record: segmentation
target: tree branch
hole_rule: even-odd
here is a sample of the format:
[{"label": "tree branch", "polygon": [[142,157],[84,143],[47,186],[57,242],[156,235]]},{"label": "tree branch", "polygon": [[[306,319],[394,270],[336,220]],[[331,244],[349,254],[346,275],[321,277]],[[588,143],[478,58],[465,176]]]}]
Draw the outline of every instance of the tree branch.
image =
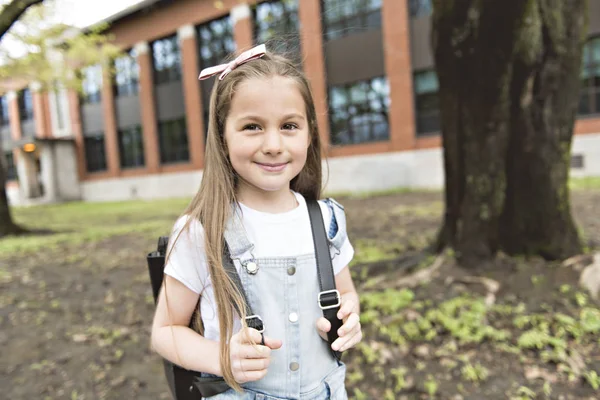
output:
[{"label": "tree branch", "polygon": [[0,11],[0,37],[1,39],[4,35],[29,7],[43,2],[45,0],[13,0]]}]

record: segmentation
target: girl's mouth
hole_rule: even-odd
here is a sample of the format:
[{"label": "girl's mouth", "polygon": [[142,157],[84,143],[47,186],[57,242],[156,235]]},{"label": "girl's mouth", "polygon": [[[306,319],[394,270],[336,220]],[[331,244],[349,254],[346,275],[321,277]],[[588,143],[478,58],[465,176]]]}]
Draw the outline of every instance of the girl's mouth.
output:
[{"label": "girl's mouth", "polygon": [[286,166],[289,163],[257,163],[259,162],[255,163],[261,168],[266,171],[269,172],[279,172],[283,170]]}]

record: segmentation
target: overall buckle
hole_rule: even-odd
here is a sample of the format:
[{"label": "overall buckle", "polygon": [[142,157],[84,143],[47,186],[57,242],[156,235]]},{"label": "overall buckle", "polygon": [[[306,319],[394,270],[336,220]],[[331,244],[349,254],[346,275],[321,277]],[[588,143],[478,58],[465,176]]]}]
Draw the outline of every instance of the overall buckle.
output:
[{"label": "overall buckle", "polygon": [[258,315],[252,315],[246,317],[246,323],[249,328],[251,328],[256,329],[260,334],[264,333],[264,324],[262,318]]},{"label": "overall buckle", "polygon": [[318,294],[318,303],[319,307],[323,310],[332,309],[340,306],[341,302],[341,295],[337,289],[332,289],[334,290],[329,290],[323,291]]}]

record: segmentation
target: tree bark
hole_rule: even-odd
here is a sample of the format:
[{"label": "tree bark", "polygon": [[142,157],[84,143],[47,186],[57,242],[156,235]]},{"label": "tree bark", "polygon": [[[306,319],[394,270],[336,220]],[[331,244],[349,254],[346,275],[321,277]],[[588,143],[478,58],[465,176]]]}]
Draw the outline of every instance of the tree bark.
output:
[{"label": "tree bark", "polygon": [[436,248],[453,247],[460,262],[466,265],[476,265],[490,259],[500,250],[513,254],[535,254],[551,259],[566,258],[581,251],[580,240],[571,215],[568,187],[569,159],[579,87],[578,82],[582,48],[586,30],[585,17],[587,8],[583,0],[434,0],[432,41],[439,84],[446,187],[446,213]]},{"label": "tree bark", "polygon": [[[14,223],[11,214],[6,191],[6,172],[3,160],[0,163],[0,238],[6,235],[22,233],[24,229]],[[0,40],[12,26],[23,14],[29,7],[43,2],[43,0],[14,0],[0,10]],[[0,142],[0,157],[4,158],[4,153]]]}]

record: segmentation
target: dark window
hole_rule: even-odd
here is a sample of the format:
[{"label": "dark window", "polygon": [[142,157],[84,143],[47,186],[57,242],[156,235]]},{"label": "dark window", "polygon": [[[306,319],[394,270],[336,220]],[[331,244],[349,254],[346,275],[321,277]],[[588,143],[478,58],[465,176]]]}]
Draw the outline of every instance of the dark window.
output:
[{"label": "dark window", "polygon": [[332,144],[353,144],[389,140],[389,134],[388,113],[390,100],[389,95],[389,87],[387,79],[382,77],[372,79],[339,86],[329,87],[329,101],[331,136]]},{"label": "dark window", "polygon": [[18,99],[20,118],[23,121],[33,119],[33,100],[31,90],[27,88],[22,90],[20,94]]},{"label": "dark window", "polygon": [[581,78],[581,88],[579,105],[578,110],[578,115],[587,115],[600,113],[600,37],[596,37],[589,40],[585,45],[583,50],[583,54]]},{"label": "dark window", "polygon": [[0,118],[0,124],[3,126],[8,126],[10,122],[10,118],[9,103],[7,96],[4,96],[0,97],[0,111],[1,115]]},{"label": "dark window", "polygon": [[165,121],[161,121],[158,126],[161,163],[165,164],[170,163],[182,162],[189,161],[189,154],[186,121],[184,117],[176,120]]},{"label": "dark window", "polygon": [[136,57],[135,50],[131,49],[126,55],[115,59],[114,66],[115,64],[115,92],[117,96],[124,96],[137,94],[139,89],[138,83],[139,79],[139,68]]},{"label": "dark window", "polygon": [[124,129],[118,132],[120,156],[120,164],[122,168],[127,168],[140,167],[144,166],[144,152],[142,130],[140,126]]},{"label": "dark window", "polygon": [[15,167],[13,152],[11,151],[6,151],[5,154],[5,159],[6,165],[5,163],[6,171],[6,178],[8,181],[13,180],[17,180],[18,177],[17,172],[16,165]]},{"label": "dark window", "polygon": [[409,13],[411,17],[418,17],[427,16],[431,14],[433,9],[432,2],[431,0],[408,0]]},{"label": "dark window", "polygon": [[105,148],[104,134],[99,134],[94,136],[86,136],[84,140],[86,163],[86,167],[88,172],[95,172],[104,171],[107,169]]},{"label": "dark window", "polygon": [[177,35],[162,39],[152,42],[152,50],[154,73],[154,84],[156,85],[181,80],[181,54],[179,45]]},{"label": "dark window", "polygon": [[378,29],[382,27],[381,16],[381,12],[382,0],[322,0],[322,10],[325,39],[330,40],[365,31],[372,29]]},{"label": "dark window", "polygon": [[101,65],[95,65],[86,67],[81,70],[82,78],[82,99],[83,103],[99,103],[101,100],[102,78],[102,69]]},{"label": "dark window", "polygon": [[232,53],[235,52],[236,46],[233,34],[233,27],[230,17],[228,16],[205,23],[197,27],[198,41],[198,50],[200,63],[202,68],[211,67],[222,63],[225,58]]},{"label": "dark window", "polygon": [[269,42],[269,46],[270,50],[280,53],[282,53],[299,64],[301,63],[301,43],[299,29],[298,4],[298,0],[280,0],[276,1],[268,1],[257,4],[254,10],[254,27],[255,43],[260,44]]},{"label": "dark window", "polygon": [[429,70],[425,71],[414,73],[414,83],[415,99],[417,134],[435,133],[440,131],[440,117],[438,87],[438,81],[437,76],[434,70]]},{"label": "dark window", "polygon": [[[197,27],[199,61],[201,69],[221,64],[228,55],[235,52],[236,46],[233,34],[233,29],[230,17],[228,16],[208,22]],[[213,86],[215,77],[200,81],[203,97],[203,108],[202,112],[204,117],[205,134],[206,134],[208,125],[209,95]]]}]

